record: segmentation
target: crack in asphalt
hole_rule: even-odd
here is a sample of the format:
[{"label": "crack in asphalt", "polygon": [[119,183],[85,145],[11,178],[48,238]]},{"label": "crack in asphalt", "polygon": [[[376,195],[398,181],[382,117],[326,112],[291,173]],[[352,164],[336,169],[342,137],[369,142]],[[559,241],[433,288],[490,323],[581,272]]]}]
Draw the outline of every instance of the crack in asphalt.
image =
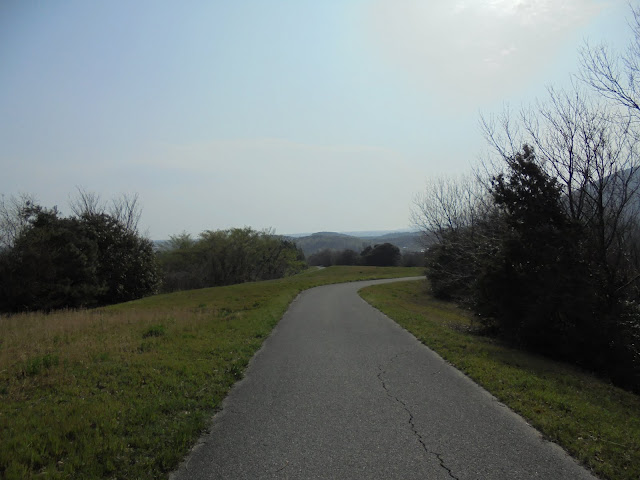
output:
[{"label": "crack in asphalt", "polygon": [[[398,403],[399,403],[409,416],[408,422],[413,433],[427,455],[431,455],[436,457],[440,464],[441,468],[445,470],[452,479],[459,480],[453,473],[451,469],[447,467],[441,454],[430,450],[421,434],[416,427],[413,414],[404,401],[403,401],[396,396],[392,394],[382,376],[387,372],[383,369],[383,365],[378,365],[378,372],[377,377],[387,395]],[[389,365],[406,352],[396,354],[388,361]]]},{"label": "crack in asphalt", "polygon": [[286,459],[284,465],[277,469],[273,470],[267,470],[267,473],[270,474],[275,474],[280,472],[287,468],[289,465],[289,461],[287,460]]}]

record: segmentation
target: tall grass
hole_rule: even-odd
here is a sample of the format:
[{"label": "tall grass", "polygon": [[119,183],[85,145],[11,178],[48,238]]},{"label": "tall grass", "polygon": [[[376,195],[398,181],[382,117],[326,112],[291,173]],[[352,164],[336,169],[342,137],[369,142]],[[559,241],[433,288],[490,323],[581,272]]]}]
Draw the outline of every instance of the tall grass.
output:
[{"label": "tall grass", "polygon": [[0,477],[8,479],[50,478],[161,478],[176,467],[203,430],[233,383],[241,377],[250,359],[279,320],[293,298],[304,289],[323,284],[365,279],[420,275],[421,269],[360,267],[333,267],[279,280],[189,291],[151,297],[98,310],[56,312],[51,314],[23,314],[0,318]]}]

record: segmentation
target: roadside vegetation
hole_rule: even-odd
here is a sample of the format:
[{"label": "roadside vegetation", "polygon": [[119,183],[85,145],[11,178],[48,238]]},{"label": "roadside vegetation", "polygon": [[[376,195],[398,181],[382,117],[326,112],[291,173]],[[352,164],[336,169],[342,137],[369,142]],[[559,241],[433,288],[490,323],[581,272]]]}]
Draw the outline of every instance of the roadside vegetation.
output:
[{"label": "roadside vegetation", "polygon": [[102,202],[98,195],[80,189],[70,204],[71,215],[64,217],[57,207],[47,208],[40,205],[32,195],[0,196],[0,312],[50,311],[67,308],[91,308],[141,298],[152,294],[281,278],[301,272],[307,267],[305,256],[293,241],[277,235],[271,230],[257,231],[249,227],[204,231],[196,239],[185,233],[173,236],[158,248],[137,229],[141,208],[137,196],[123,195],[110,203]]},{"label": "roadside vegetation", "polygon": [[137,226],[140,215],[140,208],[136,196],[124,196],[113,201],[110,205],[102,203],[96,195],[79,190],[78,195],[71,203],[72,216],[63,216],[56,207],[49,209],[40,205],[29,195],[8,198],[0,197],[0,312],[47,311],[64,308],[87,308],[131,300],[155,293],[160,280],[152,242],[138,232]]},{"label": "roadside vegetation", "polygon": [[201,233],[196,240],[186,233],[174,236],[160,248],[157,257],[162,275],[161,289],[163,293],[181,290],[210,287],[281,278],[301,272],[307,267],[304,254],[294,242],[276,235],[271,230],[259,231],[246,227],[213,231],[209,230]]},{"label": "roadside vegetation", "polygon": [[348,281],[422,275],[422,269],[365,267],[313,269],[282,279],[158,295],[101,309],[45,313],[24,313],[0,317],[0,479],[60,478],[104,479],[162,478],[177,466],[205,428],[231,386],[241,377],[249,361],[298,293],[314,286]]},{"label": "roadside vegetation", "polygon": [[516,115],[506,110],[502,115],[481,119],[491,152],[472,178],[432,180],[415,203],[414,222],[433,243],[427,251],[426,266],[432,294],[441,299],[454,301],[476,313],[484,331],[514,346],[602,373],[620,386],[640,393],[640,153],[638,149],[640,108],[640,10],[635,9],[631,24],[634,37],[626,54],[616,55],[604,46],[586,45],[581,54],[582,69],[569,91],[549,87],[547,97]]},{"label": "roadside vegetation", "polygon": [[412,281],[368,287],[360,292],[363,298],[386,314],[458,369],[462,371],[513,410],[521,415],[548,439],[560,445],[575,458],[602,478],[613,480],[637,480],[640,476],[640,397],[612,385],[608,381],[572,366],[514,348],[497,339],[483,335],[481,325],[474,315],[450,302],[440,301],[427,293],[427,283]]}]

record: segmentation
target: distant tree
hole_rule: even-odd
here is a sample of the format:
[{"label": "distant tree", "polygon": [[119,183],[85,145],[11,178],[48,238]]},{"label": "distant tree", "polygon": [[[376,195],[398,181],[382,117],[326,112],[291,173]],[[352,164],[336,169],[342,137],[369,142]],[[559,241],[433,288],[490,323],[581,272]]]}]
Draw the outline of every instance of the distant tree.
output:
[{"label": "distant tree", "polygon": [[307,263],[311,266],[322,266],[345,265],[357,265],[362,263],[362,260],[359,254],[355,251],[351,249],[333,250],[335,249],[325,248],[314,253],[308,256]]},{"label": "distant tree", "polygon": [[203,267],[201,260],[201,250],[196,248],[197,242],[190,234],[184,232],[178,235],[171,235],[167,244],[163,245],[157,254],[158,262],[161,268],[162,286],[162,291],[171,291],[193,289],[202,287]]},{"label": "distant tree", "polygon": [[351,249],[344,249],[335,253],[334,264],[337,265],[344,265],[349,266],[358,265],[360,262],[360,258],[359,254],[355,251]]},{"label": "distant tree", "polygon": [[425,267],[425,254],[422,252],[406,252],[402,254],[401,265],[405,267]]},{"label": "distant tree", "polygon": [[180,233],[182,234],[175,235],[171,235],[167,244],[163,249],[164,250],[172,251],[173,250],[187,250],[193,247],[196,242],[189,233],[185,232]]},{"label": "distant tree", "polygon": [[334,265],[334,252],[330,249],[326,248],[312,254],[308,257],[307,261],[310,266],[330,266]]},{"label": "distant tree", "polygon": [[384,243],[367,247],[361,252],[361,256],[365,265],[374,266],[397,266],[401,257],[399,248],[389,243]]},{"label": "distant tree", "polygon": [[234,229],[202,232],[197,240],[193,240],[188,234],[172,237],[168,245],[158,252],[158,257],[163,273],[162,291],[171,291],[185,289],[234,284],[246,282],[279,278],[299,272],[306,266],[304,255],[295,243],[278,236],[267,230],[258,231],[248,228]]}]

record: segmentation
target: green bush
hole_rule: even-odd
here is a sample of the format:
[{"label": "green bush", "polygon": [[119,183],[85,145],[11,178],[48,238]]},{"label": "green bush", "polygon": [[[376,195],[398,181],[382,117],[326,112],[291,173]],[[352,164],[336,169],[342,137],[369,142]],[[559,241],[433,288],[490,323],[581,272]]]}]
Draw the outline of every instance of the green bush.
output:
[{"label": "green bush", "polygon": [[277,236],[267,231],[261,232],[247,228],[203,232],[196,241],[186,234],[171,237],[169,244],[158,253],[158,259],[162,269],[162,290],[166,292],[189,289],[228,285],[247,282],[280,278],[300,272],[306,267],[303,254],[294,243]]},{"label": "green bush", "polygon": [[26,224],[11,246],[0,251],[0,311],[10,312],[90,307],[137,299],[155,292],[158,281],[157,267],[151,242],[129,229],[120,221],[106,214],[83,215],[78,217],[61,217],[57,209],[46,209],[39,206],[29,205],[21,214],[26,218]]}]

